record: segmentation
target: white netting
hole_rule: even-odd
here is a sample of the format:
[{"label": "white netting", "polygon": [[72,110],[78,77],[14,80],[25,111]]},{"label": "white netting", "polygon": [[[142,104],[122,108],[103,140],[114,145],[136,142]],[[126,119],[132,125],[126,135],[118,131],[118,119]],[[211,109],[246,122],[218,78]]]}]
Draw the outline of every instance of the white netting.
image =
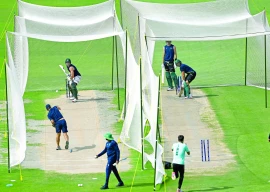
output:
[{"label": "white netting", "polygon": [[25,156],[26,146],[26,127],[24,107],[23,99],[24,87],[19,85],[20,80],[18,79],[21,77],[16,74],[17,70],[14,64],[14,59],[12,55],[10,44],[8,38],[6,38],[7,44],[7,54],[8,58],[7,73],[8,100],[9,132],[10,166],[16,165],[20,163],[24,160]]},{"label": "white netting", "polygon": [[[40,48],[31,46],[41,46],[46,44],[46,47],[50,46],[50,41],[65,42],[88,41],[118,35],[116,46],[119,48],[117,54],[114,52],[121,61],[122,66],[124,64],[126,48],[126,37],[115,14],[114,7],[114,1],[111,0],[104,3],[91,6],[67,8],[60,8],[35,5],[19,1],[19,15],[15,21],[15,33],[7,33],[8,75],[9,87],[8,85],[9,97],[9,110],[10,144],[11,166],[21,163],[24,160],[26,145],[25,114],[24,115],[23,95],[28,77],[29,55],[28,50],[32,49],[37,55],[30,56],[38,60],[39,54],[43,54]],[[128,55],[127,78],[127,112],[126,117],[135,123],[136,130],[130,130],[135,133],[134,136],[135,138],[139,132],[140,126],[136,120],[141,113],[136,113],[140,107],[139,96],[140,92],[139,87],[139,70],[132,53],[129,40],[128,39],[127,57]],[[46,82],[39,81],[42,85],[42,89],[46,90]],[[131,146],[141,146],[140,138],[138,143],[132,143]],[[56,43],[51,46],[60,47],[62,44]],[[85,44],[87,50],[90,44]],[[133,104],[131,100],[135,102],[135,109]],[[125,122],[125,125],[129,127],[128,123]],[[47,41],[40,41],[40,39],[45,40]],[[39,62],[39,67],[42,67]],[[121,79],[124,79],[122,75]]]},{"label": "white netting", "polygon": [[151,3],[141,2],[130,0],[124,0],[127,2],[136,9],[137,9],[141,17],[152,20],[165,21],[175,23],[179,23],[193,25],[212,25],[216,24],[232,22],[233,21],[242,20],[251,16],[249,11],[248,4],[248,0],[223,0],[207,2],[196,3],[184,4],[169,4]]},{"label": "white netting", "polygon": [[147,30],[145,35],[153,40],[169,40],[167,39],[176,40],[195,41],[218,40],[241,38],[249,36],[256,36],[266,34],[265,24],[266,16],[264,11],[251,17],[240,20],[230,22],[226,23],[212,24],[207,26],[200,24],[192,24],[194,23],[187,24],[179,23],[175,22],[175,23],[165,21],[153,20],[147,20],[146,22]]},{"label": "white netting", "polygon": [[[124,0],[122,3],[123,23],[124,27],[133,32],[130,34],[131,42],[135,57],[142,56],[143,98],[143,122],[149,121],[151,129],[149,133],[145,138],[152,146],[155,150],[156,118],[155,116],[157,107],[157,79],[152,70],[155,41],[160,40],[180,40],[191,41],[220,40],[240,38],[265,35],[269,35],[268,23],[264,12],[258,14],[253,17],[249,12],[247,0],[223,0],[199,3],[187,4],[165,4],[141,2],[130,0]],[[238,76],[237,81],[232,77],[232,83],[226,74],[226,70],[231,73],[230,69],[224,64],[225,71],[220,71],[221,75],[217,78],[223,80],[220,84],[245,83],[242,77],[244,70],[244,43],[240,40],[243,47],[239,49],[242,53],[234,52],[238,66],[235,66],[235,76]],[[164,171],[160,157],[163,151],[161,145],[157,151],[157,165],[156,184],[161,182]],[[215,68],[215,64],[223,65],[217,62],[213,62],[213,67],[208,66],[204,74],[212,74],[216,74]],[[148,160],[153,163],[155,159],[154,155],[145,153],[144,163]],[[199,57],[197,64],[202,64]],[[262,58],[262,54],[258,57]],[[212,73],[208,70],[213,70]]]},{"label": "white netting", "polygon": [[[60,25],[56,24],[39,22],[31,20],[26,19],[21,17],[15,17],[15,25],[19,27],[15,34],[23,36],[50,41],[59,42],[74,42],[92,40],[97,39],[104,38],[117,35],[123,33],[119,27],[116,28],[115,19],[116,17],[112,16],[110,17],[98,22],[94,22],[90,24],[83,24],[79,26],[70,24],[66,25]],[[24,28],[26,30],[20,30]]]},{"label": "white netting", "polygon": [[19,16],[28,19],[45,23],[55,24],[62,25],[76,25],[78,26],[92,23],[93,22],[98,22],[108,18],[114,15],[114,0],[110,0],[106,2],[94,5],[78,7],[55,7],[43,6],[27,3],[20,0],[18,2]]}]

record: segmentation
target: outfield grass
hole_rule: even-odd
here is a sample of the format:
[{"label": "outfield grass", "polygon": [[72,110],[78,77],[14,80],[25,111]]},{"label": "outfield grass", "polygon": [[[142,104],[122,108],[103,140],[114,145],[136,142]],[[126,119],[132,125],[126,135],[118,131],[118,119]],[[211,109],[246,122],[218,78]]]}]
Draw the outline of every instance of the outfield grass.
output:
[{"label": "outfield grass", "polygon": [[[264,90],[255,88],[243,86],[239,87],[229,87],[209,88],[201,89],[208,95],[219,95],[209,98],[212,107],[215,112],[225,134],[224,141],[235,156],[237,163],[232,167],[232,171],[222,174],[205,174],[194,176],[187,172],[183,187],[187,191],[191,192],[208,191],[227,191],[231,192],[250,191],[268,191],[270,186],[269,161],[270,157],[269,152],[270,147],[267,138],[269,131],[269,121],[270,110],[264,108]],[[41,120],[46,119],[44,108],[44,99],[55,98],[64,93],[64,77],[58,66],[67,57],[71,58],[83,74],[83,79],[80,88],[87,89],[111,89],[111,54],[112,38],[107,38],[103,40],[70,44],[62,43],[54,43],[31,39],[30,43],[31,47],[29,79],[26,92],[24,98],[33,101],[24,105],[31,119]],[[11,174],[7,174],[6,164],[0,164],[0,191],[57,191],[61,190],[78,191],[97,191],[104,181],[105,174],[78,174],[74,175],[62,174],[34,169],[22,169],[23,182],[20,182],[20,172],[17,166],[13,169]],[[178,54],[192,66],[203,73],[214,73],[211,61],[206,69],[197,62],[203,60],[207,65],[207,60],[219,62],[223,58],[228,65],[236,65],[237,70],[243,71],[242,59],[243,53],[243,40],[233,40],[235,41],[213,42],[177,42]],[[131,191],[131,185],[135,173],[133,191],[153,191],[153,169],[148,169],[142,172],[140,167],[141,161],[140,155],[132,150],[130,159],[133,167],[130,171],[121,174],[127,186],[116,191]],[[46,5],[63,6],[89,5],[89,0],[80,0],[80,2],[74,0],[64,1],[54,1],[28,0],[28,2]],[[2,30],[15,1],[5,1],[0,4],[0,30]],[[256,13],[265,8],[269,19],[270,7],[270,2],[266,0],[250,0],[249,2],[252,13]],[[214,68],[222,72],[222,78],[207,78],[199,77],[193,82],[211,84],[224,81],[228,67],[220,66]],[[154,60],[154,69],[157,74],[160,69],[161,48],[164,42],[157,42]],[[169,179],[161,186],[160,191],[175,191],[177,184]],[[4,100],[4,84],[3,73],[0,77],[0,100]],[[199,0],[167,0],[166,3],[185,2],[199,2]],[[1,149],[8,146],[1,132]],[[0,45],[0,54],[4,56],[4,42],[1,38]],[[11,188],[4,187],[12,179],[17,180]],[[121,131],[122,121],[115,124],[116,132]],[[243,83],[242,75],[234,77],[237,82]],[[8,30],[12,30],[13,26],[12,19],[8,25]],[[117,182],[112,175],[111,187]],[[91,0],[91,3],[99,3],[103,0]],[[78,188],[77,183],[83,183],[84,187]],[[163,0],[154,0],[150,2],[166,2]],[[121,101],[123,101],[123,90],[121,90]],[[6,153],[1,154],[6,161]],[[5,130],[5,126],[1,126],[1,131]],[[53,69],[51,74],[47,69]],[[92,180],[95,176],[99,180]],[[123,72],[121,78],[123,83]],[[57,94],[56,89],[60,90]],[[115,96],[114,103],[117,101]],[[207,52],[211,52],[210,56]]]}]

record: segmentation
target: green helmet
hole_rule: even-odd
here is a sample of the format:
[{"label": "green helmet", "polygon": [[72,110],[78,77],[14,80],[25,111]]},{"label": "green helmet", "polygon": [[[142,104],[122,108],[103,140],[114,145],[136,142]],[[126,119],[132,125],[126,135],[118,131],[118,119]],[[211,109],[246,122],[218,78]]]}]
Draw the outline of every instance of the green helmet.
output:
[{"label": "green helmet", "polygon": [[176,59],[175,61],[175,65],[179,67],[182,63],[179,59]]},{"label": "green helmet", "polygon": [[65,61],[65,63],[71,63],[71,61],[68,57]]}]

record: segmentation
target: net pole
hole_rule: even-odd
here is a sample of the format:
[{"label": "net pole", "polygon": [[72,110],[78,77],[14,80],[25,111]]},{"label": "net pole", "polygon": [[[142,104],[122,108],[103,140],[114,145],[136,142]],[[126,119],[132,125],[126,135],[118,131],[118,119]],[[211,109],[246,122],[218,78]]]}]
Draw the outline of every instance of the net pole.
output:
[{"label": "net pole", "polygon": [[6,102],[6,116],[7,128],[6,132],[7,130],[7,136],[8,152],[8,173],[10,173],[11,172],[10,167],[10,143],[9,128],[9,122],[8,107],[9,107],[8,104],[8,92],[7,88],[8,90],[7,81],[7,76],[6,65],[6,61],[4,61],[5,65],[5,86]]},{"label": "net pole", "polygon": [[127,89],[126,91],[127,87],[127,37],[128,39],[127,28],[126,30],[126,34],[125,49],[125,98],[124,113],[124,119],[126,116],[127,100]]},{"label": "net pole", "polygon": [[266,45],[267,41],[266,36],[265,34],[264,39],[265,53],[265,108],[269,107],[268,106],[268,102],[267,87],[267,43]]},{"label": "net pole", "polygon": [[118,37],[114,36],[115,40],[115,47],[116,61],[116,68],[117,82],[117,87],[118,101],[118,110],[120,110],[120,94],[119,90],[120,92],[119,87],[119,75],[118,60],[118,55],[117,42],[117,38]]},{"label": "net pole", "polygon": [[154,192],[156,189],[155,187],[157,186],[155,185],[156,179],[156,167],[157,161],[156,163],[157,156],[157,152],[158,138],[159,136],[159,142],[160,140],[160,136],[159,125],[158,121],[159,115],[159,108],[160,92],[160,74],[159,76],[159,80],[158,84],[159,82],[158,86],[159,84],[158,91],[158,101],[157,106],[158,104],[157,111],[157,121],[156,132],[156,136],[155,151],[155,162],[154,177]]},{"label": "net pole", "polygon": [[245,43],[245,87],[247,84],[247,51],[248,39],[246,36]]},{"label": "net pole", "polygon": [[139,64],[140,68],[140,100],[141,116],[141,142],[142,158],[142,170],[144,170],[144,160],[143,162],[144,158],[144,133],[143,118],[143,108],[142,93],[142,67],[141,58],[140,58],[139,62],[140,66]]},{"label": "net pole", "polygon": [[161,138],[159,126],[159,117],[160,103],[160,94],[161,86],[160,73],[159,75],[159,80],[158,84],[159,82],[158,87],[158,101],[157,106],[158,104],[157,111],[157,128],[159,140],[159,142],[161,142]]},{"label": "net pole", "polygon": [[112,91],[114,87],[114,84],[113,86],[114,83],[114,78],[113,80],[114,76],[113,78],[114,74],[114,54],[115,50],[114,52],[115,45],[115,41],[114,36],[112,37],[113,39],[112,45],[113,43],[112,48],[112,71],[111,86]]},{"label": "net pole", "polygon": [[120,13],[121,25],[122,29],[123,27],[123,22],[122,9],[122,0],[120,0]]}]

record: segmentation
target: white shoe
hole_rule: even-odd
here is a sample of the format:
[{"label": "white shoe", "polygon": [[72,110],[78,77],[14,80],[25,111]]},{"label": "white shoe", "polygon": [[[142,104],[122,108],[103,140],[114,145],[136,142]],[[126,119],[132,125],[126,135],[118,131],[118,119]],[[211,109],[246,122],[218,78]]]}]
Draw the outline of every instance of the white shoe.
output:
[{"label": "white shoe", "polygon": [[73,97],[68,98],[71,100],[72,100],[76,99]]},{"label": "white shoe", "polygon": [[193,98],[191,94],[189,94],[189,98],[192,99]]},{"label": "white shoe", "polygon": [[172,180],[175,180],[176,179],[175,172],[172,172]]},{"label": "white shoe", "polygon": [[72,101],[73,103],[77,102],[77,99],[75,97]]},{"label": "white shoe", "polygon": [[168,91],[173,91],[174,89],[169,87],[167,90]]}]

